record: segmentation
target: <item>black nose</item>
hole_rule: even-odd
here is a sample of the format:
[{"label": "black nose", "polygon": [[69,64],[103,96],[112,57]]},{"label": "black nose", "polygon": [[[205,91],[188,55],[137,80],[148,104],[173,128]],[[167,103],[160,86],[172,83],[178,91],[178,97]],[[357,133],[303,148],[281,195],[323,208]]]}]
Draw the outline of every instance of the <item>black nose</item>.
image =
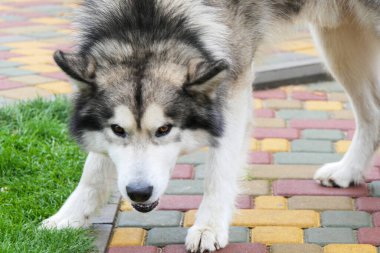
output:
[{"label": "black nose", "polygon": [[153,190],[153,186],[140,184],[131,184],[126,187],[126,189],[127,193],[130,199],[135,202],[140,203],[147,201],[151,197]]}]

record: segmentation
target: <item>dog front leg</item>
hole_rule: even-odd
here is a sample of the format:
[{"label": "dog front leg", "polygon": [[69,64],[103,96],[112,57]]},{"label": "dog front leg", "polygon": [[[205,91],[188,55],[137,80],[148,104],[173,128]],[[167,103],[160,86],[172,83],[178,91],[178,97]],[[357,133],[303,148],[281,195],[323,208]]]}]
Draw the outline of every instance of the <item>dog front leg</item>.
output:
[{"label": "dog front leg", "polygon": [[93,214],[98,207],[104,204],[109,196],[111,188],[116,183],[112,183],[116,178],[115,169],[113,163],[107,156],[96,153],[89,153],[86,161],[81,179],[77,187],[57,213],[51,217],[43,221],[41,226],[48,229],[55,228],[59,229],[69,227],[75,228],[88,226],[89,216]]},{"label": "dog front leg", "polygon": [[[210,153],[205,175],[205,190],[203,200],[200,206],[195,223],[189,230],[186,240],[186,246],[188,251],[193,252],[211,252],[225,247],[228,243],[228,236],[229,226],[233,213],[235,205],[235,199],[238,189],[237,182],[243,167],[246,150],[245,149],[246,134],[250,132],[247,128],[250,126],[251,106],[251,93],[249,89],[243,97],[240,97],[240,102],[235,103],[236,110],[230,108],[226,120],[226,125],[224,137],[220,138],[217,146],[210,149]],[[242,99],[246,96],[247,100]]]}]

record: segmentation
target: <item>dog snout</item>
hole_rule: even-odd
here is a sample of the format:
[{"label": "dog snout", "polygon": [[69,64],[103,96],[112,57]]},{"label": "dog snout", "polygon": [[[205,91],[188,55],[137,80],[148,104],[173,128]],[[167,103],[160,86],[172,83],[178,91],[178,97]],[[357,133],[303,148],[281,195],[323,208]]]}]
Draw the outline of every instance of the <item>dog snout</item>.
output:
[{"label": "dog snout", "polygon": [[153,190],[153,186],[144,184],[131,184],[127,186],[126,187],[127,194],[131,200],[137,203],[142,203],[148,201],[151,196],[152,196]]}]

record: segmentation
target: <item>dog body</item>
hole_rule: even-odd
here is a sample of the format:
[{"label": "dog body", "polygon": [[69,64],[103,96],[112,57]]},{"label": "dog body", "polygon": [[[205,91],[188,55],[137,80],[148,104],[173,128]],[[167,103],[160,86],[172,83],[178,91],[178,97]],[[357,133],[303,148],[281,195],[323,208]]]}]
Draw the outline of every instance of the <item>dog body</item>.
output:
[{"label": "dog body", "polygon": [[357,129],[350,149],[340,162],[324,165],[316,174],[315,179],[327,186],[347,187],[352,183],[362,183],[364,170],[369,164],[380,139],[380,77],[377,71],[380,66],[380,1],[358,0],[186,0],[87,0],[77,14],[78,44],[76,52],[72,53],[55,52],[55,61],[69,75],[79,88],[70,125],[72,134],[89,153],[79,185],[56,215],[44,221],[43,226],[47,228],[80,227],[86,225],[91,214],[107,200],[111,187],[116,184],[123,197],[130,200],[137,211],[148,212],[157,206],[159,198],[164,192],[178,156],[204,146],[209,146],[209,156],[205,178],[205,194],[194,226],[190,228],[186,241],[187,249],[192,252],[214,251],[227,245],[229,224],[233,212],[235,196],[238,192],[238,182],[245,159],[246,144],[250,131],[252,108],[252,85],[254,78],[254,57],[258,47],[276,34],[279,30],[300,20],[309,22],[314,37],[328,67],[338,81],[344,85],[353,105],[357,121]]}]

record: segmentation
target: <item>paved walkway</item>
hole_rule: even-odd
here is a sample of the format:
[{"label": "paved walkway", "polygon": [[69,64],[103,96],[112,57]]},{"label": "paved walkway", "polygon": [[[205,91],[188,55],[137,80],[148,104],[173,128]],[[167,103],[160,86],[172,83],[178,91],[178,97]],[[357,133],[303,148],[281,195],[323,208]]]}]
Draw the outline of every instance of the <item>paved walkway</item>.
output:
[{"label": "paved walkway", "polygon": [[[375,253],[380,242],[380,158],[367,176],[368,184],[348,189],[330,189],[320,187],[311,180],[313,173],[321,164],[338,160],[347,149],[353,134],[354,124],[350,107],[342,89],[334,82],[297,86],[290,86],[274,90],[255,92],[255,107],[256,123],[252,135],[246,181],[242,182],[246,191],[238,198],[238,208],[230,231],[232,243],[223,253],[238,252],[273,253],[347,253]],[[54,64],[51,56],[55,48],[69,49],[71,40],[70,17],[76,1],[40,0],[1,0],[0,5],[0,104],[38,97],[50,97],[56,94],[69,94],[73,91],[66,78]],[[128,203],[119,203],[117,194],[93,221],[98,234],[97,246],[105,248],[112,229],[112,236],[109,246],[109,252],[131,252],[138,253],[158,252],[161,247],[165,253],[185,253],[183,245],[187,228],[193,224],[195,212],[201,200],[205,152],[201,151],[180,159],[166,193],[156,212],[144,215],[132,211]],[[301,28],[290,39],[264,51],[263,61],[258,64],[262,67],[306,59],[315,59],[316,54],[308,34]]]}]

